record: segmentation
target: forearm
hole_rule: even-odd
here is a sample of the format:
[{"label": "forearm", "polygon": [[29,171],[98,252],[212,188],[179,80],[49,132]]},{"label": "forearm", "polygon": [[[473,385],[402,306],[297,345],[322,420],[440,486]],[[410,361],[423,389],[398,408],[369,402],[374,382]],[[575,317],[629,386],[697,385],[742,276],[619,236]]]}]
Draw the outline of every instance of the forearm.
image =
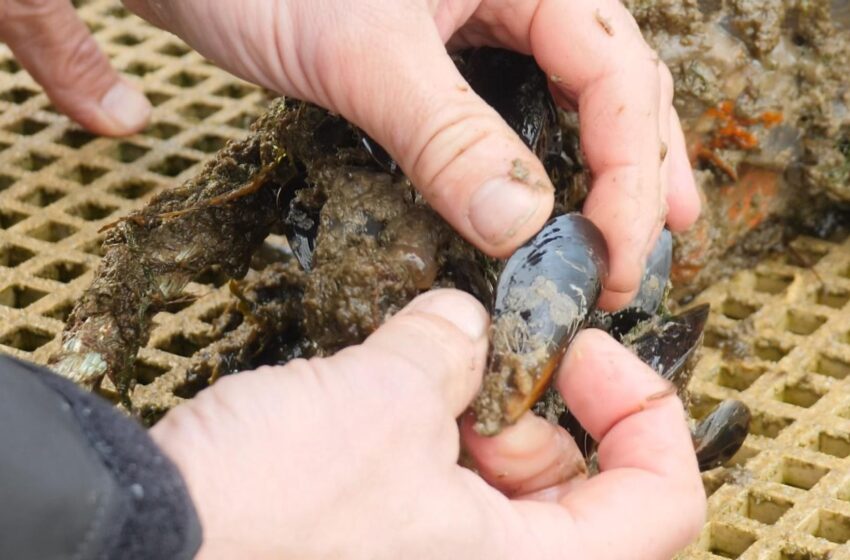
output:
[{"label": "forearm", "polygon": [[38,367],[0,356],[0,504],[0,558],[32,559],[53,558],[155,558],[192,559],[200,545],[201,531],[196,513],[180,474],[141,427],[121,415],[103,400]]}]

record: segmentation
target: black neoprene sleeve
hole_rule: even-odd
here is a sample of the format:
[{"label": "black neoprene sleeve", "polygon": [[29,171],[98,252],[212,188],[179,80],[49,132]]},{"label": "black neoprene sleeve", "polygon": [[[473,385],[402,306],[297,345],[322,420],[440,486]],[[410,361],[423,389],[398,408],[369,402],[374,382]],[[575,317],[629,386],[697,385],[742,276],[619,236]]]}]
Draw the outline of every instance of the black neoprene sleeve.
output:
[{"label": "black neoprene sleeve", "polygon": [[0,355],[0,560],[172,559],[180,560],[193,558],[201,544],[201,528],[185,484],[175,466],[163,454],[140,426],[117,411],[106,401],[37,366]]}]

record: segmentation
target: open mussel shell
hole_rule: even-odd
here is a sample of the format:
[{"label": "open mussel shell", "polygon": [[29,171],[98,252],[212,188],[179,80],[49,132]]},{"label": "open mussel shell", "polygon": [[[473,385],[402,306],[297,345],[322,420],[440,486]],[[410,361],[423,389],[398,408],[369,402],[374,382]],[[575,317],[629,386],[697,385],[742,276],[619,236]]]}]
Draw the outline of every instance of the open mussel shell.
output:
[{"label": "open mussel shell", "polygon": [[607,246],[601,232],[587,219],[577,214],[566,214],[551,220],[536,237],[518,250],[508,261],[498,281],[493,309],[492,343],[488,369],[482,390],[474,405],[477,421],[476,427],[481,434],[492,435],[514,422],[536,402],[548,385],[552,375],[568,345],[583,326],[596,305],[608,260]]},{"label": "open mussel shell", "polygon": [[748,434],[751,417],[750,409],[742,402],[735,400],[725,400],[693,429],[692,436],[700,470],[705,471],[721,466],[727,462],[735,455],[742,445]]},{"label": "open mussel shell", "polygon": [[671,381],[681,389],[684,383],[680,378],[686,365],[700,346],[704,328],[709,315],[710,307],[706,304],[660,321],[658,324],[650,325],[646,332],[627,344],[638,357],[664,378]]}]

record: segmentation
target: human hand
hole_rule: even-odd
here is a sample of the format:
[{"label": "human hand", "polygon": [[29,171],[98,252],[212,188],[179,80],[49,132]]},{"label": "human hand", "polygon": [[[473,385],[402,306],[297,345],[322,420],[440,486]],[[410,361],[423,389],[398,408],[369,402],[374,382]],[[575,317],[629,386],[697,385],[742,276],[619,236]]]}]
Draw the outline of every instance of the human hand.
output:
[{"label": "human hand", "polygon": [[[686,228],[697,218],[699,204],[678,119],[672,105],[673,86],[669,72],[643,40],[634,20],[618,0],[587,2],[572,0],[244,0],[186,0],[179,2],[124,0],[126,6],[155,24],[174,33],[226,70],[278,92],[319,104],[348,118],[385,147],[436,210],[471,242],[492,255],[504,257],[539,230],[553,208],[552,187],[541,164],[493,110],[468,88],[444,48],[496,45],[533,55],[550,78],[553,90],[561,106],[578,106],[584,151],[595,179],[584,212],[604,233],[612,255],[601,306],[610,309],[626,304],[638,287],[642,267],[665,220],[674,231]],[[513,160],[525,161],[531,174],[526,182],[509,177]]]},{"label": "human hand", "polygon": [[532,559],[667,559],[696,536],[703,522],[705,497],[681,403],[673,394],[653,399],[667,388],[666,382],[602,332],[588,330],[578,336],[563,362],[557,383],[573,412],[599,443],[600,475],[586,479],[577,447],[564,430],[529,415],[494,439],[484,439],[471,432],[469,420],[461,422],[466,446],[483,475],[500,493],[472,471],[458,465],[460,435],[456,418],[463,413],[480,384],[487,348],[487,313],[470,296],[454,291],[437,291],[421,296],[363,343],[327,359],[301,360],[223,379],[168,414],[150,433],[184,475],[205,531],[200,558],[393,559],[397,558]]},{"label": "human hand", "polygon": [[85,25],[77,16],[70,0],[0,0],[0,42],[7,43],[14,55],[44,89],[56,108],[97,134],[109,136],[121,136],[138,132],[146,126],[151,110],[151,105],[143,94],[113,69]]}]

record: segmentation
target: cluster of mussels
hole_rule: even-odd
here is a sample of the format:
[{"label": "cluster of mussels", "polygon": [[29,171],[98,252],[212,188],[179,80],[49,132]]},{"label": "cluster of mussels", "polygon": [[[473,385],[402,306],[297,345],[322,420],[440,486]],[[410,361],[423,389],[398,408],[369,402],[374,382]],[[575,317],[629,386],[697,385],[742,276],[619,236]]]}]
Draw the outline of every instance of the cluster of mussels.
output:
[{"label": "cluster of mussels", "polygon": [[[577,214],[565,214],[552,219],[538,235],[514,254],[501,272],[495,295],[490,359],[483,386],[473,406],[477,417],[476,430],[486,435],[495,435],[535,405],[545,391],[562,355],[579,330],[588,326],[603,329],[620,341],[661,376],[671,382],[684,403],[688,402],[687,386],[709,311],[708,305],[702,305],[672,316],[664,309],[672,262],[672,236],[665,230],[651,254],[637,295],[625,309],[614,313],[606,313],[595,309],[607,263],[607,247],[600,231],[587,219]],[[747,436],[751,413],[743,402],[728,399],[693,427],[692,435],[699,465],[703,471],[725,464],[738,450]],[[593,455],[595,444],[568,410],[561,410],[557,421],[573,435],[588,458]]]},{"label": "cluster of mussels", "polygon": [[[178,188],[159,194],[143,209],[109,226],[104,258],[94,280],[69,317],[60,351],[50,359],[55,371],[93,388],[107,375],[132,409],[135,355],[149,338],[153,314],[180,297],[189,282],[213,268],[230,278],[236,304],[213,324],[215,342],[193,357],[184,385],[200,389],[219,377],[263,364],[284,363],[294,357],[324,355],[362,340],[419,293],[437,287],[453,287],[472,293],[490,309],[494,317],[490,361],[482,391],[474,404],[481,433],[494,434],[529,410],[545,391],[551,374],[576,331],[587,326],[602,326],[628,344],[646,362],[686,391],[688,363],[699,343],[707,311],[701,308],[672,318],[661,312],[671,261],[671,240],[666,234],[652,258],[638,299],[627,311],[607,316],[595,310],[608,251],[601,235],[591,223],[575,213],[586,183],[575,136],[562,134],[568,125],[555,109],[544,76],[530,57],[484,48],[457,58],[457,63],[474,90],[494,107],[544,162],[557,189],[556,218],[507,262],[487,258],[452,231],[423,201],[384,150],[349,123],[310,104],[279,99],[255,125],[249,138],[229,144],[199,175]],[[749,414],[740,403],[726,403],[694,429],[695,442],[702,467],[715,466],[732,456],[745,437]],[[264,242],[272,232],[286,236],[290,250],[272,251]],[[585,435],[566,411],[560,421],[580,438]]]}]

